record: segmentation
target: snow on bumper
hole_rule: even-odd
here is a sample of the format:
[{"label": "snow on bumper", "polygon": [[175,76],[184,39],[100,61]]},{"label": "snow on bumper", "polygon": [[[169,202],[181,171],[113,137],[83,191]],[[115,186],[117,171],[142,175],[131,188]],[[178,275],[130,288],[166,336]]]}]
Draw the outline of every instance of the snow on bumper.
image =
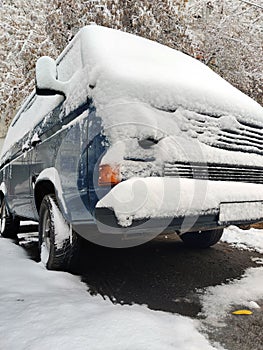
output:
[{"label": "snow on bumper", "polygon": [[214,214],[218,214],[218,224],[221,225],[238,222],[243,222],[258,221],[263,219],[263,185],[248,183],[227,182],[176,178],[148,177],[150,178],[133,178],[123,182],[114,187],[109,193],[98,202],[96,208],[107,208],[113,210],[120,226],[125,227],[131,226],[134,221],[145,219],[170,218],[177,218],[195,216],[200,216]]}]

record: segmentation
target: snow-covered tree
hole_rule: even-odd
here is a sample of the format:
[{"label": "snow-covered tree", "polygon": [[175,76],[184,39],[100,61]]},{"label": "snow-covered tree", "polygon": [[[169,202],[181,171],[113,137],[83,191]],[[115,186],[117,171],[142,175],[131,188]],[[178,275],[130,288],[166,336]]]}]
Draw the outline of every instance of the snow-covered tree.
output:
[{"label": "snow-covered tree", "polygon": [[193,41],[194,49],[194,55],[208,65],[227,80],[263,105],[263,2],[256,0],[252,1],[240,0],[212,0],[208,1],[192,0],[188,7],[188,15],[186,18],[187,25]]},{"label": "snow-covered tree", "polygon": [[173,47],[181,48],[183,42],[187,42],[187,36],[184,29],[184,17],[185,1],[179,0],[151,0],[93,0],[80,2],[75,0],[52,0],[51,5],[52,9],[47,18],[48,23],[47,27],[47,31],[58,49],[62,50],[70,38],[75,35],[79,28],[91,22],[113,28],[118,29],[142,36]]},{"label": "snow-covered tree", "polygon": [[46,19],[46,2],[42,1],[37,1],[33,2],[28,0],[4,0],[1,4],[0,41],[1,39],[0,59],[1,63],[0,70],[0,97],[1,101],[0,112],[0,137],[6,133],[6,129],[23,100],[34,87],[34,68],[37,58],[44,54],[56,56],[56,52],[52,42],[48,38],[45,31]]}]

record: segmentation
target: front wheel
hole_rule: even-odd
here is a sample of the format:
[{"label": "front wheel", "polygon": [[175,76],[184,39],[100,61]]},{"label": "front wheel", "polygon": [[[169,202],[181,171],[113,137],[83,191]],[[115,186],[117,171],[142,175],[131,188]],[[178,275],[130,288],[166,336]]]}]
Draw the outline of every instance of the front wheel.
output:
[{"label": "front wheel", "polygon": [[39,247],[41,260],[46,267],[51,270],[62,270],[66,271],[71,269],[79,252],[80,244],[80,237],[72,230],[70,226],[65,220],[58,206],[55,196],[51,194],[45,196],[41,204],[39,215]]},{"label": "front wheel", "polygon": [[3,197],[1,201],[0,212],[0,233],[2,237],[15,239],[17,238],[17,234],[19,231],[20,222],[18,218],[17,217],[13,217],[8,211],[5,200]]},{"label": "front wheel", "polygon": [[197,232],[188,232],[181,235],[180,236],[180,237],[184,243],[188,246],[198,248],[207,248],[215,244],[219,241],[222,236],[223,232],[223,229],[216,229],[212,230]]}]

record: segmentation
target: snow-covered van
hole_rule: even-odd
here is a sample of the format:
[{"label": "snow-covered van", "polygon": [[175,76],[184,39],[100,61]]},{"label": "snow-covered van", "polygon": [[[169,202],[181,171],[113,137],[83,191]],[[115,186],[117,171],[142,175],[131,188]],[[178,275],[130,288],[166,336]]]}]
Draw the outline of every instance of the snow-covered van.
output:
[{"label": "snow-covered van", "polygon": [[224,227],[231,224],[248,224],[263,221],[263,110],[261,106],[225,81],[202,63],[180,52],[140,37],[103,27],[93,25],[82,28],[56,61],[48,57],[39,58],[36,67],[36,89],[28,98],[15,117],[9,129],[2,152],[1,161],[1,234],[5,237],[15,237],[19,228],[19,221],[31,219],[39,221],[39,244],[42,258],[48,269],[67,269],[76,255],[82,238],[107,246],[124,247],[142,243],[164,232],[177,232],[185,243],[198,247],[209,247],[220,239]]}]

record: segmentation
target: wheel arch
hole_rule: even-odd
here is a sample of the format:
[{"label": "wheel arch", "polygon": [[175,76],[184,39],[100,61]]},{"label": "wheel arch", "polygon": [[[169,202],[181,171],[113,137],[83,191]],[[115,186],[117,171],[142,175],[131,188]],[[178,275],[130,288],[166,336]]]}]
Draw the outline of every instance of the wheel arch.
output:
[{"label": "wheel arch", "polygon": [[54,168],[48,168],[46,169],[45,169],[39,174],[35,183],[34,190],[34,196],[35,204],[38,214],[40,209],[41,203],[45,195],[52,194],[56,196],[57,202],[59,206],[60,207],[66,212],[67,212],[65,203],[62,194],[62,190],[60,178],[58,173],[56,169]]},{"label": "wheel arch", "polygon": [[39,213],[40,208],[42,201],[45,196],[49,194],[53,194],[56,195],[55,188],[54,184],[49,180],[42,180],[38,182],[37,182],[34,189],[34,193],[35,205],[38,213]]}]

